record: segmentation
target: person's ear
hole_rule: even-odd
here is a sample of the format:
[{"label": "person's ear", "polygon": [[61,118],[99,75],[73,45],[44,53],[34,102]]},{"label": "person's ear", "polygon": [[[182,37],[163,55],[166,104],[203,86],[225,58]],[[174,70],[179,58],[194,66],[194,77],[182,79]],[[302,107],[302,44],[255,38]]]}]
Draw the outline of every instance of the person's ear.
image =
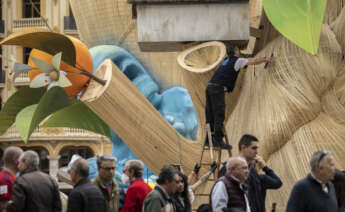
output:
[{"label": "person's ear", "polygon": [[241,145],[240,146],[240,151],[242,151],[247,147],[243,144]]}]

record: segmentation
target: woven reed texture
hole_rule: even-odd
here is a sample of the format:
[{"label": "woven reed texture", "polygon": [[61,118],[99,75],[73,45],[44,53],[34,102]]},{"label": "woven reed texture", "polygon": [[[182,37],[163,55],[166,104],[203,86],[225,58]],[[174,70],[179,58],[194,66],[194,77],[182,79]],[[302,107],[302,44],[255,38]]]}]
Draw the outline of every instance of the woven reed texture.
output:
[{"label": "woven reed texture", "polygon": [[[264,23],[262,38],[253,44],[254,53],[259,52],[255,57],[268,56],[274,51],[274,61],[265,69],[260,65],[250,67],[246,70],[241,72],[235,91],[227,96],[227,115],[229,119],[226,125],[227,131],[236,153],[237,142],[243,133],[252,133],[260,139],[260,154],[264,156],[268,163],[284,181],[284,187],[277,191],[269,191],[267,198],[267,209],[275,201],[278,205],[278,211],[283,211],[293,184],[309,172],[308,160],[312,152],[324,148],[334,153],[337,167],[345,170],[344,145],[345,128],[343,124],[345,117],[343,112],[345,104],[344,79],[344,68],[341,63],[344,44],[342,29],[345,11],[334,21],[343,6],[343,0],[329,0],[324,23],[332,23],[332,32],[328,25],[324,25],[321,37],[319,53],[315,56],[310,55],[279,35],[270,24],[262,11],[262,1],[250,1],[251,8],[257,8],[257,15],[251,16],[251,26]],[[204,130],[205,87],[214,71],[198,74],[192,73],[179,67],[176,59],[179,53],[144,53],[139,51],[136,35],[136,22],[131,17],[131,6],[124,0],[101,0],[109,7],[105,8],[96,0],[70,0],[81,37],[90,46],[107,43],[112,44],[117,44],[127,49],[137,57],[162,87],[162,91],[173,86],[180,85],[188,89],[196,109],[199,122],[198,139],[200,143]],[[207,198],[199,198],[195,205],[207,202]],[[142,156],[144,160],[152,156],[151,152]],[[127,126],[134,131],[138,125]],[[207,192],[209,184],[200,189]],[[114,106],[111,110],[118,112]],[[176,161],[177,153],[172,160]],[[161,167],[154,167],[156,171]],[[160,123],[164,121],[156,119]],[[160,129],[164,131],[169,129]]]},{"label": "woven reed texture", "polygon": [[200,143],[188,141],[181,136],[160,114],[145,97],[118,68],[110,60],[106,60],[99,68],[97,72],[106,72],[105,77],[107,84],[104,90],[99,90],[102,86],[94,82],[81,99],[108,124],[140,159],[157,174],[164,164],[179,163],[181,158],[183,166],[186,170],[191,171],[195,163],[199,158],[201,147]]},{"label": "woven reed texture", "polygon": [[321,36],[319,51],[316,56],[312,56],[282,37],[278,37],[261,51],[257,56],[270,55],[274,50],[274,61],[266,69],[261,65],[248,68],[246,72],[242,90],[237,104],[227,124],[227,129],[232,144],[236,145],[243,133],[250,133],[257,136],[260,141],[260,152],[284,182],[284,187],[278,191],[268,192],[267,208],[274,202],[278,202],[279,212],[284,210],[291,189],[295,182],[305,176],[310,170],[308,162],[313,151],[326,149],[334,153],[335,160],[338,168],[345,169],[345,146],[343,136],[345,131],[341,131],[345,126],[341,126],[341,115],[344,110],[341,104],[343,75],[342,58],[342,52],[334,34],[327,25],[324,25]]},{"label": "woven reed texture", "polygon": [[179,54],[177,60],[179,64],[183,69],[196,73],[201,73],[210,71],[215,70],[218,65],[223,61],[226,56],[226,46],[222,42],[218,42],[214,41],[215,42],[207,42],[188,49],[184,51]]}]

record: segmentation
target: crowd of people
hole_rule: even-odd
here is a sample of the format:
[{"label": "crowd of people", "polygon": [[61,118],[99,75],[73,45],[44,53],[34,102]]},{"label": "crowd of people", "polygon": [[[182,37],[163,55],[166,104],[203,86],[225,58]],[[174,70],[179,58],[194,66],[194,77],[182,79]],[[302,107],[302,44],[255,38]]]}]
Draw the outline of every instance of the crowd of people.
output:
[{"label": "crowd of people", "polygon": [[[122,182],[130,185],[124,195],[120,190],[114,178],[116,167],[116,158],[106,155],[98,157],[97,161],[98,175],[94,180],[89,180],[89,166],[86,160],[81,158],[74,160],[68,172],[74,185],[67,198],[59,189],[57,182],[50,176],[39,170],[39,157],[36,152],[29,150],[24,152],[21,148],[13,146],[5,150],[3,158],[4,166],[0,173],[0,210],[10,212],[98,212],[191,212],[193,203],[195,199],[194,193],[198,186],[206,182],[211,174],[216,171],[216,163],[212,164],[209,171],[199,178],[196,177],[201,169],[197,164],[191,174],[187,177],[181,168],[174,165],[167,165],[162,168],[157,179],[157,185],[152,189],[143,179],[144,163],[139,160],[127,160],[123,171]],[[258,154],[259,142],[257,138],[251,135],[243,135],[238,144],[239,156],[229,158],[218,173],[218,177],[209,194],[209,202],[198,207],[196,212],[266,212],[265,201],[267,189],[279,189],[283,183],[273,170],[269,168],[263,159]],[[310,161],[310,172],[307,176],[296,183],[291,192],[285,212],[345,212],[345,174],[335,168],[334,159],[331,152],[319,151],[312,154]]]}]

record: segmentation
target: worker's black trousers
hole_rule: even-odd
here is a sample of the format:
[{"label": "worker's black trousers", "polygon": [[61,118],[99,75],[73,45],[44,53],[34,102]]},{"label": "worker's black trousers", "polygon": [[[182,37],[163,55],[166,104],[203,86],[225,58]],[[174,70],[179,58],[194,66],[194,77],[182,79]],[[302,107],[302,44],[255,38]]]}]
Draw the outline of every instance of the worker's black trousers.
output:
[{"label": "worker's black trousers", "polygon": [[212,85],[209,84],[206,89],[206,123],[210,123],[211,131],[214,132],[214,140],[218,142],[221,142],[224,135],[223,134],[223,124],[225,117],[225,94],[224,87],[219,85],[211,84]]}]

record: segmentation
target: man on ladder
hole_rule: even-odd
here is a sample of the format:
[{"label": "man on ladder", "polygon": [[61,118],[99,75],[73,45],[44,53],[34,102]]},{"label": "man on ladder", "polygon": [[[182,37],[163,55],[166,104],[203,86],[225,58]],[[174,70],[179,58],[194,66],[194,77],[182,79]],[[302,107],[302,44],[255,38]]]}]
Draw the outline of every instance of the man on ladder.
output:
[{"label": "man on ladder", "polygon": [[[232,149],[231,145],[223,141],[224,134],[223,130],[223,124],[225,117],[225,92],[232,92],[235,86],[236,81],[240,70],[248,65],[253,65],[262,63],[266,62],[270,62],[271,58],[240,58],[240,51],[238,47],[231,44],[227,49],[227,53],[228,57],[226,57],[209,82],[206,89],[206,123],[210,124],[211,131],[213,135],[213,146],[223,149]],[[207,135],[206,137],[206,143],[208,143]]]}]

